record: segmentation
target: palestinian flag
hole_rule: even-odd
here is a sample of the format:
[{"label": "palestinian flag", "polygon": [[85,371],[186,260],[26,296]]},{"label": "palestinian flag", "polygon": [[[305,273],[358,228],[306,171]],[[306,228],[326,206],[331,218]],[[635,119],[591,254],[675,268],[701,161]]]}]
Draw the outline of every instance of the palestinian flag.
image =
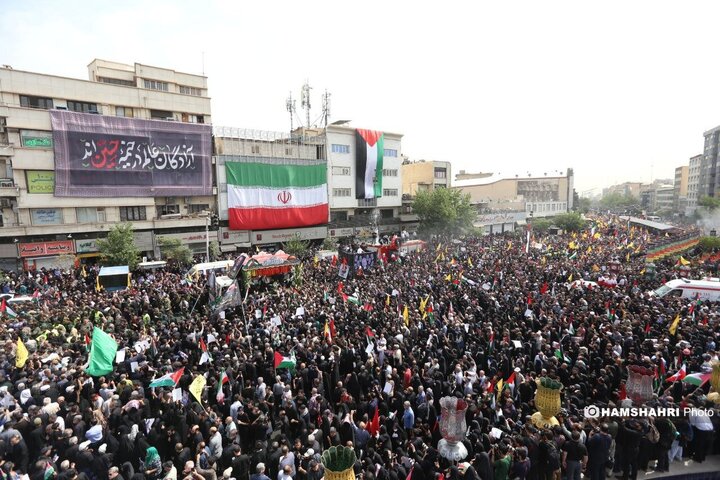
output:
[{"label": "palestinian flag", "polygon": [[184,372],[184,366],[181,369],[171,374],[166,374],[159,378],[151,382],[149,386],[150,388],[163,387],[176,387],[178,383]]},{"label": "palestinian flag", "polygon": [[201,338],[200,341],[199,345],[202,352],[201,357],[199,364],[201,365],[208,362],[211,362],[211,358],[208,352],[207,346],[203,338]]},{"label": "palestinian flag", "polygon": [[382,196],[382,180],[384,145],[384,137],[382,132],[362,129],[356,130],[356,164],[355,177],[356,199],[371,199]]},{"label": "palestinian flag", "polygon": [[231,230],[261,230],[299,227],[328,223],[327,164],[323,161],[306,161],[294,160],[285,164],[275,160],[254,159],[244,162],[225,162],[229,226]]},{"label": "palestinian flag", "polygon": [[223,404],[225,396],[223,389],[224,384],[229,382],[229,378],[224,369],[220,375],[218,383],[218,387],[216,395],[216,399],[219,404]]},{"label": "palestinian flag", "polygon": [[683,377],[682,381],[693,385],[699,387],[701,387],[711,379],[712,373],[694,373]]},{"label": "palestinian flag", "polygon": [[686,377],[686,366],[687,365],[683,364],[680,370],[675,374],[671,376],[666,379],[667,382],[674,382],[682,380]]},{"label": "palestinian flag", "polygon": [[1,305],[0,306],[0,312],[7,314],[10,318],[14,318],[18,316],[17,315],[7,304],[5,299],[3,297]]},{"label": "palestinian flag", "polygon": [[274,354],[274,369],[286,368],[290,370],[295,370],[296,361],[294,355],[290,357],[286,357],[276,351]]}]

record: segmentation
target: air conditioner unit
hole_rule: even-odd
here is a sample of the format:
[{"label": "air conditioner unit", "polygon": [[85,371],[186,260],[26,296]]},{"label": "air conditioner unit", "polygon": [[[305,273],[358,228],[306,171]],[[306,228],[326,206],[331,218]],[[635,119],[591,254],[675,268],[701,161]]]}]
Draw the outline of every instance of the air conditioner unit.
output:
[{"label": "air conditioner unit", "polygon": [[8,198],[0,198],[0,207],[4,208],[8,208],[12,207],[12,203],[10,199]]},{"label": "air conditioner unit", "polygon": [[213,195],[217,195],[218,192],[217,187],[213,187],[212,189],[212,193]]}]

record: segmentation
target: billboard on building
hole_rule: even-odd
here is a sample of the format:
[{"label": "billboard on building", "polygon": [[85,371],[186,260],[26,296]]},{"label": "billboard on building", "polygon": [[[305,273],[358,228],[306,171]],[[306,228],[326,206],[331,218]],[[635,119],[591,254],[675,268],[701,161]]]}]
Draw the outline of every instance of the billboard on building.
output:
[{"label": "billboard on building", "polygon": [[212,194],[211,150],[211,126],[205,125],[96,115],[57,110],[51,110],[55,163],[55,197],[125,197],[204,196]]}]

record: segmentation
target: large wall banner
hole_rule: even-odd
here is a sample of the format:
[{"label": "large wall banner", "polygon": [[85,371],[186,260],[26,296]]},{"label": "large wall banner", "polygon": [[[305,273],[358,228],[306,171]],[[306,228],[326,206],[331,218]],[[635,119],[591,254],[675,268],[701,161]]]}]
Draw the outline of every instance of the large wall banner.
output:
[{"label": "large wall banner", "polygon": [[85,114],[59,110],[51,110],[55,163],[55,197],[118,197],[207,196],[212,194],[211,149],[211,126],[205,125]]}]

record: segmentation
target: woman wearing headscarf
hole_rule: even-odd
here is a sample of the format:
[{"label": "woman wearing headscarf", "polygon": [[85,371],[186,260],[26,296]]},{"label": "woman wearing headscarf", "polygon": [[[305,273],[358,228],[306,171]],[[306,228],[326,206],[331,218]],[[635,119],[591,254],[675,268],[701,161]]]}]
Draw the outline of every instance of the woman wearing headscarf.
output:
[{"label": "woman wearing headscarf", "polygon": [[154,480],[159,479],[162,475],[162,462],[159,453],[155,447],[148,447],[146,451],[146,455],[144,463],[144,471],[146,480]]}]

